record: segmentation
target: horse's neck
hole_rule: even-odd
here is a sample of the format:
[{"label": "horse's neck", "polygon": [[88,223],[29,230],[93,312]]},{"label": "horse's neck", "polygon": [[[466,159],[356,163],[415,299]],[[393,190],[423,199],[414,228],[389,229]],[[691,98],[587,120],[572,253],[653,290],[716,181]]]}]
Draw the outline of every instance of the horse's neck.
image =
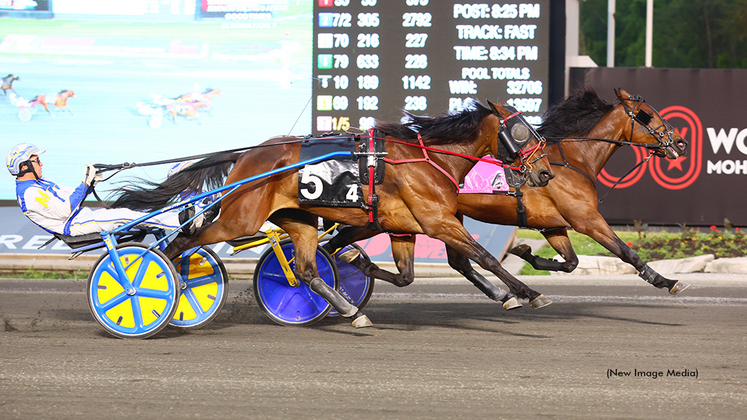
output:
[{"label": "horse's neck", "polygon": [[[492,147],[494,142],[497,142],[497,127],[490,127],[492,117],[488,116],[484,121],[482,126],[473,140],[458,145],[454,152],[477,158],[481,158],[485,156],[492,156],[493,152]],[[451,164],[454,169],[453,177],[460,181],[465,178],[470,171],[479,160],[473,159],[458,157],[451,160]]]},{"label": "horse's neck", "polygon": [[617,108],[603,116],[593,129],[584,137],[590,140],[571,141],[562,143],[563,153],[571,165],[580,167],[591,177],[596,178],[614,153],[619,149],[620,145],[612,142],[608,142],[594,139],[605,139],[615,141],[624,141],[625,122],[628,118],[620,118],[619,111]]}]

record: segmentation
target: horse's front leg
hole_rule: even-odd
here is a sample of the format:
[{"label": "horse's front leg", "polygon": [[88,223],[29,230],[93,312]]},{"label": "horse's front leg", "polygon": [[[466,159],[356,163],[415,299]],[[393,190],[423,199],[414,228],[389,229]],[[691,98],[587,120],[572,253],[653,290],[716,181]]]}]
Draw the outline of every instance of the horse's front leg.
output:
[{"label": "horse's front leg", "polygon": [[473,268],[469,260],[453,248],[447,245],[446,247],[449,265],[455,270],[461,274],[471,282],[488,297],[493,300],[502,302],[504,309],[509,310],[520,308],[522,306],[517,300],[515,295],[506,292],[493,284]]},{"label": "horse's front leg", "polygon": [[538,292],[530,288],[512,275],[501,266],[498,260],[473,239],[469,233],[462,225],[456,217],[452,216],[439,219],[430,219],[434,221],[422,224],[427,235],[440,240],[467,258],[476,262],[483,268],[493,273],[509,288],[510,292],[520,298],[529,300],[530,306],[536,309],[549,305],[551,301]]},{"label": "horse's front leg", "polygon": [[690,286],[689,284],[666,278],[661,275],[652,269],[629,247],[619,238],[609,226],[600,214],[596,213],[593,217],[585,219],[583,223],[573,226],[575,230],[590,237],[599,243],[623,261],[632,265],[638,271],[639,276],[657,288],[667,288],[670,294],[677,294]]}]

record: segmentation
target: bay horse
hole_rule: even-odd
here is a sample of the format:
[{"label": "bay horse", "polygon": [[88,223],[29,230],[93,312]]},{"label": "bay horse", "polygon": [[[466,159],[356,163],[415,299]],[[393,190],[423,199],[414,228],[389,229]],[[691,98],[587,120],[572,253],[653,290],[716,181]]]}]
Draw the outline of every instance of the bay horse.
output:
[{"label": "bay horse", "polygon": [[47,112],[53,117],[55,117],[49,109],[48,104],[54,104],[59,109],[67,110],[70,114],[74,116],[74,113],[69,108],[67,104],[67,99],[76,96],[72,90],[62,90],[56,94],[42,94],[37,96],[29,102],[30,107],[38,104],[42,105]]},{"label": "bay horse", "polygon": [[[547,139],[546,153],[554,167],[555,179],[545,188],[521,188],[523,206],[526,212],[526,223],[519,223],[517,216],[517,196],[497,194],[460,194],[458,198],[458,213],[486,223],[523,226],[540,230],[550,244],[565,259],[562,263],[532,255],[530,246],[522,245],[511,250],[540,270],[572,272],[578,266],[578,258],[568,237],[567,229],[571,228],[592,238],[622,260],[632,265],[643,279],[658,288],[667,288],[670,294],[676,294],[686,289],[688,284],[663,277],[652,269],[617,236],[598,211],[598,199],[594,181],[612,155],[620,148],[626,145],[640,146],[652,150],[654,154],[672,159],[686,154],[687,142],[660,115],[639,96],[634,96],[621,89],[615,89],[619,103],[615,105],[605,102],[592,90],[579,90],[546,111],[539,133]],[[392,251],[400,274],[391,273],[356,255],[341,256],[370,276],[401,286],[409,285],[414,280],[414,237],[392,237]],[[325,245],[330,252],[356,241],[378,234],[355,226],[343,229]],[[453,268],[475,283],[482,277],[471,265],[467,257],[447,244],[448,261]]]},{"label": "bay horse", "polygon": [[7,91],[10,90],[14,92],[16,91],[12,88],[13,81],[20,80],[20,78],[14,74],[10,74],[0,80],[2,80],[2,84],[0,85],[0,89],[2,89],[5,95],[7,95]]},{"label": "bay horse", "polygon": [[203,125],[199,119],[198,111],[202,104],[198,102],[175,102],[162,106],[165,110],[171,117],[173,122],[176,124],[176,117],[180,115],[185,117],[191,120],[197,120],[198,124]]},{"label": "bay horse", "polygon": [[211,110],[212,106],[212,97],[221,93],[220,89],[206,89],[203,93],[198,93],[194,92],[185,94],[175,98],[176,101],[181,102],[186,102],[198,104],[197,109]]},{"label": "bay horse", "polygon": [[[490,155],[500,158],[508,153],[498,137],[504,122],[514,114],[505,108],[489,102],[490,108],[474,102],[474,107],[458,114],[433,117],[411,116],[408,123],[378,123],[375,128],[385,134],[386,175],[375,191],[379,196],[377,222],[383,231],[398,233],[423,233],[445,242],[499,277],[509,287],[510,295],[487,281],[481,287],[494,291],[494,298],[510,309],[519,304],[515,298],[529,299],[536,308],[551,304],[550,300],[528,287],[510,274],[469,234],[456,217],[458,189],[458,181],[464,178],[479,157]],[[299,176],[296,170],[287,171],[280,169],[299,162],[302,137],[281,137],[268,140],[259,147],[240,153],[220,153],[197,162],[161,183],[150,183],[147,187],[133,186],[121,189],[113,206],[142,210],[151,210],[165,207],[190,185],[205,183],[207,191],[216,187],[225,178],[225,185],[279,169],[283,171],[244,185],[222,198],[220,215],[216,221],[201,227],[191,236],[179,235],[167,247],[165,253],[170,259],[193,247],[221,242],[255,234],[267,219],[289,233],[295,248],[295,269],[297,276],[331,304],[344,317],[353,318],[353,327],[371,326],[370,320],[319,277],[316,264],[318,217],[363,227],[370,223],[371,213],[365,208],[349,208],[299,204]],[[543,143],[533,133],[517,159],[504,161],[527,167],[530,183],[539,187],[547,184],[554,177],[542,149]]]}]

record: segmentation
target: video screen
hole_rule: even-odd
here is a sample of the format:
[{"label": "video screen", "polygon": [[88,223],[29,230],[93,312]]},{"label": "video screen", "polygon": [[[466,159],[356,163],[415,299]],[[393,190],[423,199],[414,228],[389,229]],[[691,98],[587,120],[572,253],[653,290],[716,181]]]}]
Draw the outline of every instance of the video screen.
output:
[{"label": "video screen", "polygon": [[[254,146],[272,137],[369,129],[377,120],[396,121],[406,112],[430,116],[463,110],[473,100],[501,101],[515,107],[536,125],[547,106],[549,39],[549,0],[533,3],[468,3],[421,0],[141,0],[116,1],[80,0],[0,0],[0,75],[4,84],[0,99],[1,140],[4,153],[18,143],[30,142],[45,150],[43,176],[62,185],[76,186],[82,179],[84,165],[89,162],[111,164],[187,159],[212,152]],[[104,198],[121,181],[139,178],[156,181],[164,180],[172,163],[129,169],[96,188]],[[13,181],[0,183],[0,200],[15,200]],[[52,18],[33,18],[35,14],[46,14]]]}]

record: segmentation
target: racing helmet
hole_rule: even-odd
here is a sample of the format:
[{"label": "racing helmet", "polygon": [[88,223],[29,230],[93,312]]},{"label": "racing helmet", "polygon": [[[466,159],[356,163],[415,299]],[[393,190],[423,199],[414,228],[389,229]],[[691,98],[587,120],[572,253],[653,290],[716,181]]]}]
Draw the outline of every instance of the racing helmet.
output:
[{"label": "racing helmet", "polygon": [[195,162],[191,161],[184,161],[176,164],[171,167],[168,171],[167,178],[171,177],[177,173],[190,166]]},{"label": "racing helmet", "polygon": [[7,154],[6,163],[8,169],[11,175],[16,176],[23,175],[20,171],[20,167],[23,163],[27,163],[28,168],[27,171],[32,171],[32,166],[29,161],[32,155],[42,155],[46,151],[39,149],[31,143],[20,143],[11,149]]}]

